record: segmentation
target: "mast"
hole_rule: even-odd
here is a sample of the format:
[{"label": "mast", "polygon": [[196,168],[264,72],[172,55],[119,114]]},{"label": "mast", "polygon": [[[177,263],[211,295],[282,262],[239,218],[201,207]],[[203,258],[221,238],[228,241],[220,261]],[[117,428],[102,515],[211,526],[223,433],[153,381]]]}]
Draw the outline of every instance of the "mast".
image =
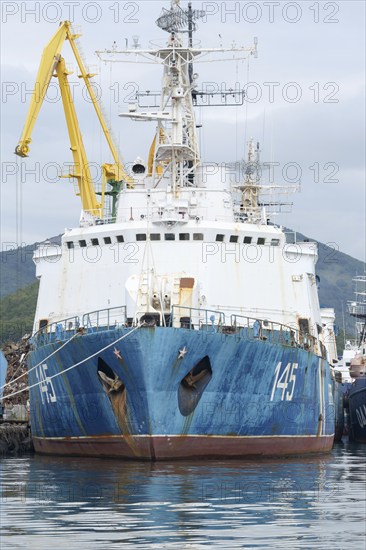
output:
[{"label": "mast", "polygon": [[[197,27],[195,22],[205,15],[205,11],[193,9],[190,1],[187,11],[180,7],[180,0],[171,0],[170,11],[164,8],[156,23],[163,30],[170,34],[165,47],[148,50],[137,49],[117,51],[116,49],[96,52],[102,60],[108,62],[111,55],[140,56],[144,59],[148,56],[155,58],[157,63],[163,64],[163,74],[162,89],[159,95],[159,102],[151,108],[139,109],[138,102],[130,105],[129,112],[118,115],[138,121],[156,121],[156,132],[150,151],[148,176],[151,177],[151,188],[163,187],[177,199],[180,189],[197,187],[196,175],[197,169],[201,162],[194,109],[193,96],[198,94],[195,90],[195,76],[193,72],[193,61],[199,56],[227,52],[234,54],[246,52],[256,57],[257,41],[252,48],[239,47],[202,49],[193,46],[193,34]],[[188,35],[187,46],[183,42],[183,34]],[[146,96],[152,97],[150,92],[146,92]],[[136,99],[143,94],[137,94]]]},{"label": "mast", "polygon": [[[189,48],[193,48],[193,19],[192,4],[190,1],[188,4],[188,44]],[[193,80],[193,64],[194,63],[190,62],[188,72],[189,70],[189,77],[190,83],[192,86]]]},{"label": "mast", "polygon": [[356,289],[355,293],[356,297],[361,296],[362,298],[356,301],[348,303],[348,310],[350,315],[356,319],[356,325],[358,344],[360,347],[366,340],[366,275],[356,276],[353,280],[356,284]]}]

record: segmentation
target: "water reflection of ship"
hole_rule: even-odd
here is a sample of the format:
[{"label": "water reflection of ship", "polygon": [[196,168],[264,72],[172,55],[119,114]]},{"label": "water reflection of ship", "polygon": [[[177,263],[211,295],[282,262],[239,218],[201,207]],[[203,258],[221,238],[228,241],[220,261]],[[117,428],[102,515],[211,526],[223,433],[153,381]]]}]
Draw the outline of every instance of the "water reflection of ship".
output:
[{"label": "water reflection of ship", "polygon": [[[35,536],[43,527],[46,516],[48,530],[56,532],[61,527],[64,534],[72,531],[84,549],[87,537],[102,536],[105,548],[119,540],[131,545],[154,543],[158,545],[197,543],[197,537],[208,539],[221,537],[229,548],[234,529],[251,525],[250,529],[242,534],[248,539],[259,536],[257,543],[267,547],[262,538],[278,537],[285,524],[292,533],[296,525],[302,531],[304,525],[310,525],[319,531],[330,502],[333,510],[339,509],[352,484],[361,483],[360,456],[356,451],[352,454],[344,452],[345,447],[339,447],[330,455],[311,457],[257,461],[163,462],[155,463],[61,457],[36,456],[22,461],[23,466],[10,472],[8,478],[9,486],[4,486],[4,506],[21,499],[28,503],[26,512],[29,528]],[[267,526],[264,534],[263,525]],[[316,536],[312,529],[311,536]]]}]

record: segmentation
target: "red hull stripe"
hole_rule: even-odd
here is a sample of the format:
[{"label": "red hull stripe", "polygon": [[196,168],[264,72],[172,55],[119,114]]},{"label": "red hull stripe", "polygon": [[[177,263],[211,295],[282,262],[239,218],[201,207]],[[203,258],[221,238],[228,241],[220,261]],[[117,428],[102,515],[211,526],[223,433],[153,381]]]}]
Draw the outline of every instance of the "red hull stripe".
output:
[{"label": "red hull stripe", "polygon": [[46,438],[34,437],[33,442],[37,453],[74,456],[105,457],[150,460],[179,459],[204,457],[238,457],[295,455],[330,451],[333,445],[334,435],[324,436],[217,436],[205,436],[201,435],[187,436],[95,436],[68,438]]}]

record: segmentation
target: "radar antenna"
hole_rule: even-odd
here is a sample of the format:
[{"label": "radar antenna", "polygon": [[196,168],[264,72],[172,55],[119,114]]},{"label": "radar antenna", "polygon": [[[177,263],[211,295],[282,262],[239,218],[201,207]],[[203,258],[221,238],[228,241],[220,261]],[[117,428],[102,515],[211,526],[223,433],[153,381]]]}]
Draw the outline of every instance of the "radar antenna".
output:
[{"label": "radar antenna", "polygon": [[[192,9],[192,3],[188,2],[188,10],[183,10],[180,6],[180,0],[171,0],[171,9],[169,10],[163,8],[162,13],[155,23],[161,28],[161,29],[170,33],[188,33],[188,44],[189,48],[193,48],[193,32],[196,32],[197,28],[195,21],[204,17],[206,12],[202,10]],[[188,68],[190,83],[193,84],[193,65],[190,61]]]},{"label": "radar antenna", "polygon": [[180,0],[171,0],[171,10],[163,8],[162,12],[156,23],[161,29],[170,33],[186,33],[195,32],[197,28],[195,21],[205,16],[205,11],[196,9],[192,10],[191,3],[186,11],[180,7]]}]

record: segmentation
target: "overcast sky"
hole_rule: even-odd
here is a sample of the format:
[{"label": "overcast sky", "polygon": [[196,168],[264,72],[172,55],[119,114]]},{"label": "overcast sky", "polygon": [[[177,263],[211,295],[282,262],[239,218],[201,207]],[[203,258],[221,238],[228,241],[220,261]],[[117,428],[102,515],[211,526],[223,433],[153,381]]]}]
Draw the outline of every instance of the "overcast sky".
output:
[{"label": "overcast sky", "polygon": [[[203,126],[200,139],[203,161],[233,162],[244,157],[245,141],[251,136],[261,143],[262,161],[280,163],[273,172],[277,184],[296,179],[297,165],[301,167],[301,192],[291,197],[294,204],[292,214],[276,217],[276,221],[326,243],[334,243],[340,250],[365,261],[365,1],[332,2],[193,2],[194,8],[207,10],[207,17],[199,23],[196,38],[206,47],[240,45],[251,46],[254,35],[258,37],[258,59],[237,62],[197,64],[194,71],[199,74],[198,87],[233,88],[247,84],[247,100],[244,106],[230,108],[200,109],[196,113]],[[163,7],[169,7],[169,1],[149,2],[1,2],[1,69],[2,91],[1,114],[1,238],[2,242],[30,243],[63,232],[64,228],[78,225],[80,204],[70,180],[56,178],[56,168],[71,162],[66,125],[55,82],[38,118],[33,134],[30,158],[19,160],[13,153],[21,133],[42,50],[62,20],[69,19],[82,28],[81,42],[86,60],[98,70],[95,82],[100,86],[103,103],[125,161],[132,162],[138,155],[146,159],[155,125],[146,126],[117,117],[119,113],[128,109],[128,96],[138,85],[141,90],[156,90],[160,88],[161,67],[152,65],[103,64],[98,59],[94,51],[111,47],[115,40],[121,49],[137,35],[142,48],[148,48],[151,40],[164,40],[168,36],[154,24]],[[82,84],[75,74],[70,78],[75,90],[75,101],[89,160],[97,163],[110,162],[92,107],[84,97]],[[76,66],[67,43],[63,51],[66,61]]]}]

